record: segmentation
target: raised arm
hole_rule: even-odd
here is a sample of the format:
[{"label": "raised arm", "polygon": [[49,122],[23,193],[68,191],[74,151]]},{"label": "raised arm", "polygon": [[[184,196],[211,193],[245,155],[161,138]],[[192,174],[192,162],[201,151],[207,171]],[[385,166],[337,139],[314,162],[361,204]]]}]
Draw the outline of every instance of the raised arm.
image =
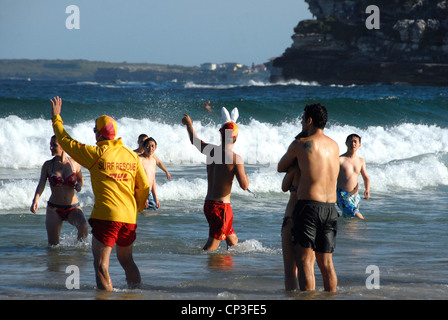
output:
[{"label": "raised arm", "polygon": [[89,169],[97,162],[101,155],[99,150],[100,149],[94,146],[89,146],[79,142],[74,139],[66,132],[64,128],[62,119],[60,115],[62,106],[62,98],[56,97],[51,99],[52,107],[52,123],[54,132],[59,143],[65,152],[78,163],[85,168]]},{"label": "raised arm", "polygon": [[182,119],[182,125],[186,125],[190,140],[191,144],[193,144],[201,153],[208,144],[203,141],[199,139],[193,127],[193,124],[191,119],[189,115],[184,113],[184,117]]}]

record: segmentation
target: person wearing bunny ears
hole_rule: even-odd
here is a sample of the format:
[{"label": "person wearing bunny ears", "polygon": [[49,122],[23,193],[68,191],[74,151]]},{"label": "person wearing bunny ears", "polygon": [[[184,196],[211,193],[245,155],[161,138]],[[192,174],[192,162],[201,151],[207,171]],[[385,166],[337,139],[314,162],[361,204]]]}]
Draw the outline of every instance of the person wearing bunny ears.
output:
[{"label": "person wearing bunny ears", "polygon": [[209,224],[209,237],[203,249],[207,251],[217,250],[222,240],[225,240],[228,248],[238,243],[238,239],[233,228],[233,213],[230,201],[232,184],[235,176],[242,190],[247,190],[249,186],[249,180],[244,168],[244,163],[240,155],[233,152],[233,148],[237,138],[239,129],[236,121],[239,115],[237,108],[234,108],[230,116],[227,109],[223,107],[222,109],[223,123],[220,129],[221,139],[221,144],[219,146],[207,143],[199,139],[193,127],[192,120],[188,114],[184,114],[181,124],[186,125],[191,143],[202,153],[207,157],[206,161],[208,186],[204,206],[204,213]]}]

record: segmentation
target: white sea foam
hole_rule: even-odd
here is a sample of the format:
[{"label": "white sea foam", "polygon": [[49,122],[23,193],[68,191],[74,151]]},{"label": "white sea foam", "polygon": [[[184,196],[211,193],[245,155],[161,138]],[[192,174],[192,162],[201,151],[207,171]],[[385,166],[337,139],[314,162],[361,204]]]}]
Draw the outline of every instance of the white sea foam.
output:
[{"label": "white sea foam", "polygon": [[[325,132],[339,144],[340,154],[346,151],[345,140],[348,134],[357,133],[362,136],[362,146],[357,154],[365,158],[373,192],[387,192],[391,190],[402,189],[419,190],[423,188],[444,186],[448,185],[448,129],[430,125],[404,123],[395,126],[358,128],[350,126],[329,125]],[[51,158],[49,147],[49,139],[53,133],[50,121],[42,119],[23,120],[15,116],[0,119],[0,201],[0,210],[29,209],[39,177],[42,164]],[[153,121],[149,119],[135,119],[124,118],[117,119],[119,135],[127,146],[133,149],[137,147],[138,134],[145,133],[155,138],[158,143],[157,155],[169,170],[181,172],[181,177],[175,177],[170,181],[166,180],[162,172],[158,170],[158,193],[160,201],[204,199],[206,190],[205,170],[198,176],[196,167],[205,165],[205,157],[190,143],[184,126],[180,124],[172,125]],[[301,130],[298,121],[276,125],[252,120],[247,124],[241,124],[239,137],[234,150],[242,156],[249,172],[250,189],[262,197],[269,194],[281,193],[280,187],[283,175],[276,172],[277,163],[294,137]],[[68,133],[74,138],[85,143],[94,145],[93,121],[64,126]],[[195,128],[200,138],[211,143],[219,143],[218,125],[195,122]],[[82,206],[93,206],[93,197],[88,170],[83,169],[86,183],[79,196]],[[49,196],[49,186],[40,199],[40,207],[44,209]],[[236,186],[233,194],[248,195]],[[190,171],[192,164],[196,171]],[[360,178],[361,189],[363,184]]]},{"label": "white sea foam", "polygon": [[262,246],[264,245],[259,241],[254,239],[250,239],[245,241],[237,243],[236,245],[229,248],[229,252],[244,253],[256,253],[254,252],[262,253],[277,254],[281,254],[281,250],[279,249],[273,249]]},{"label": "white sea foam", "polygon": [[[329,125],[325,132],[339,144],[341,153],[346,150],[345,143],[346,136],[351,133],[357,133],[363,137],[362,144],[359,154],[363,156],[368,163],[385,164],[391,161],[416,157],[420,155],[448,153],[448,129],[432,125],[403,123],[395,126],[387,127],[378,126],[363,128],[358,128],[351,126]],[[51,158],[49,147],[49,140],[53,134],[50,121],[42,119],[23,120],[15,115],[0,119],[0,168],[39,168],[45,160]],[[190,164],[205,163],[205,158],[190,143],[184,126],[179,123],[172,125],[158,122],[148,119],[138,119],[123,118],[117,119],[118,125],[118,136],[123,138],[124,144],[131,148],[136,148],[138,135],[143,132],[155,138],[158,144],[157,154],[162,161],[173,164]],[[267,164],[277,163],[286,150],[289,144],[300,130],[299,122],[280,123],[276,125],[252,119],[248,124],[240,124],[240,134],[235,145],[235,152],[239,153],[247,164]],[[93,121],[80,123],[73,126],[65,125],[66,130],[74,138],[87,144],[94,144]],[[195,129],[201,139],[211,143],[219,144],[218,125],[195,122]]]},{"label": "white sea foam", "polygon": [[246,87],[258,87],[281,86],[321,86],[315,81],[310,82],[297,80],[293,80],[283,81],[273,83],[269,82],[250,80],[245,83],[237,84],[197,84],[191,81],[185,83],[184,88],[189,89],[228,89]]}]

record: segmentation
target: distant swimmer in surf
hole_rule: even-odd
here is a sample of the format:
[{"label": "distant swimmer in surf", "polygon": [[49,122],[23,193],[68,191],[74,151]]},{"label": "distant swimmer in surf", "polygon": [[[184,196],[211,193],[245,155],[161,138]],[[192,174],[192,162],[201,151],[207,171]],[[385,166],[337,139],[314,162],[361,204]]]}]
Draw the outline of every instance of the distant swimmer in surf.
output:
[{"label": "distant swimmer in surf", "polygon": [[204,107],[207,112],[211,113],[215,113],[213,109],[212,109],[210,104],[211,104],[210,100],[208,100],[205,102],[205,106]]},{"label": "distant swimmer in surf", "polygon": [[67,221],[78,229],[78,241],[81,241],[88,236],[88,227],[86,219],[81,208],[77,197],[75,191],[80,191],[84,183],[80,165],[68,156],[57,141],[56,136],[52,136],[50,140],[50,149],[53,159],[46,161],[42,166],[40,178],[30,209],[31,212],[36,213],[38,206],[38,201],[44,191],[47,178],[50,185],[51,195],[47,204],[46,215],[46,224],[48,244],[52,246],[59,244],[60,240],[60,234],[63,221]]},{"label": "distant swimmer in surf", "polygon": [[222,111],[224,122],[220,129],[221,141],[221,145],[218,146],[207,143],[199,139],[193,127],[193,123],[189,115],[185,114],[182,120],[182,124],[186,126],[190,141],[198,150],[206,156],[208,187],[204,205],[204,213],[209,224],[209,237],[203,249],[209,251],[218,249],[221,241],[225,240],[228,247],[235,245],[239,242],[233,227],[233,212],[230,203],[232,183],[235,176],[242,190],[247,190],[249,186],[249,180],[245,171],[243,161],[241,157],[232,151],[238,135],[238,125],[235,123],[238,117],[238,110],[234,108],[231,117],[224,107]]},{"label": "distant swimmer in surf", "polygon": [[337,183],[337,205],[341,210],[344,217],[357,217],[361,219],[365,219],[359,210],[359,205],[361,198],[358,192],[358,178],[361,173],[363,179],[365,188],[364,195],[365,199],[370,199],[370,180],[367,174],[365,160],[356,154],[358,149],[361,147],[361,137],[356,134],[351,134],[346,139],[347,152],[340,156],[340,170]]}]

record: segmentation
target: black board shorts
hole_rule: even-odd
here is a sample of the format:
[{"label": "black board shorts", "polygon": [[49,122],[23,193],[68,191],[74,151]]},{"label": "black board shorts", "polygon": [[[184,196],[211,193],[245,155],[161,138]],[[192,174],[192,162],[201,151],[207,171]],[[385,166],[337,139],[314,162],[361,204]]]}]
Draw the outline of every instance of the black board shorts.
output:
[{"label": "black board shorts", "polygon": [[332,253],[335,248],[335,240],[337,232],[337,225],[338,213],[334,203],[325,203],[308,200],[300,200],[296,203],[293,214],[292,240],[294,244],[298,244],[305,248],[312,248],[314,251],[322,253]]}]

